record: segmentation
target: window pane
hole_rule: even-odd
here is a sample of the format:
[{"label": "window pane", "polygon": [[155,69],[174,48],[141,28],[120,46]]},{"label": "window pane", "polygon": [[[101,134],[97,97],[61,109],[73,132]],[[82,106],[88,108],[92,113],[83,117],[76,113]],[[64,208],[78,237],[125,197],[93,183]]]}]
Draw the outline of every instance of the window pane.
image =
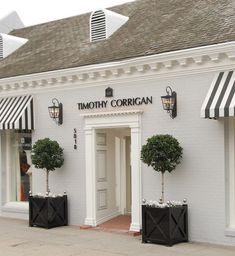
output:
[{"label": "window pane", "polygon": [[31,132],[21,131],[12,131],[11,141],[12,145],[11,150],[11,176],[10,174],[12,188],[11,189],[12,196],[11,197],[13,201],[28,201],[28,197],[31,185]]}]

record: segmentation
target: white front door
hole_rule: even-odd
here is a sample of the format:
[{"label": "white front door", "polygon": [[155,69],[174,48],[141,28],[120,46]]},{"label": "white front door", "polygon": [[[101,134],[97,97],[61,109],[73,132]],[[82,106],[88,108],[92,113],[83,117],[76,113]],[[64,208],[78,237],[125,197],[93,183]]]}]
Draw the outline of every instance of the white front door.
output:
[{"label": "white front door", "polygon": [[97,212],[97,223],[100,223],[119,215],[119,213],[116,201],[116,190],[115,188],[116,184],[115,161],[115,137],[112,130],[97,130],[96,133],[96,192],[97,204],[96,208]]}]

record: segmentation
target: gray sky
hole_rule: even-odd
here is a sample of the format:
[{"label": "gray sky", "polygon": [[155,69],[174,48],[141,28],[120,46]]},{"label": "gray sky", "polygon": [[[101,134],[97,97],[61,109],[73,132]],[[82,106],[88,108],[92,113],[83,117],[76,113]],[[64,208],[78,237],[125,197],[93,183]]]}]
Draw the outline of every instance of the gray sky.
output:
[{"label": "gray sky", "polygon": [[17,11],[23,22],[26,26],[37,24],[49,21],[77,15],[83,13],[93,11],[99,8],[104,8],[121,4],[127,2],[131,2],[136,0],[43,0],[39,1],[31,0],[2,0],[0,10],[0,18],[12,11]]}]

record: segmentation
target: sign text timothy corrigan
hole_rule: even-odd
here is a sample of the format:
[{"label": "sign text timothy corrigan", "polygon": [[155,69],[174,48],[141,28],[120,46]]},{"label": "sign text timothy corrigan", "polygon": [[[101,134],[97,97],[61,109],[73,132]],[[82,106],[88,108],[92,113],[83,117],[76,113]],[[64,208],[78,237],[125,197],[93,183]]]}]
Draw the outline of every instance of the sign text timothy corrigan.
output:
[{"label": "sign text timothy corrigan", "polygon": [[82,103],[77,103],[78,107],[78,110],[87,110],[94,109],[107,108],[109,105],[114,108],[118,107],[133,106],[145,105],[152,104],[153,102],[152,96],[148,97],[138,97],[134,98],[118,99],[114,99],[109,102],[108,100],[99,101],[95,101]]}]

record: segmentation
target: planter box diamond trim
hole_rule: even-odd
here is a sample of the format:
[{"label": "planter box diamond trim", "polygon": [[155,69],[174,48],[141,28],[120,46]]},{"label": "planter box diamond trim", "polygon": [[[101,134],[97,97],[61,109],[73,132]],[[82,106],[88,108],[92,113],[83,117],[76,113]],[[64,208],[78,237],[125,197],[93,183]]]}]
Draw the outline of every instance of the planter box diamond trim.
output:
[{"label": "planter box diamond trim", "polygon": [[188,242],[188,235],[187,212],[187,205],[180,206],[174,207],[156,208],[143,205],[142,208],[142,242],[145,243],[149,242],[153,243],[164,244],[170,246],[177,243],[182,242]]},{"label": "planter box diamond trim", "polygon": [[44,197],[46,198],[31,196],[29,198],[29,226],[35,226],[47,228],[49,229],[54,227],[68,225],[67,208],[67,195],[65,195],[61,197]]}]

